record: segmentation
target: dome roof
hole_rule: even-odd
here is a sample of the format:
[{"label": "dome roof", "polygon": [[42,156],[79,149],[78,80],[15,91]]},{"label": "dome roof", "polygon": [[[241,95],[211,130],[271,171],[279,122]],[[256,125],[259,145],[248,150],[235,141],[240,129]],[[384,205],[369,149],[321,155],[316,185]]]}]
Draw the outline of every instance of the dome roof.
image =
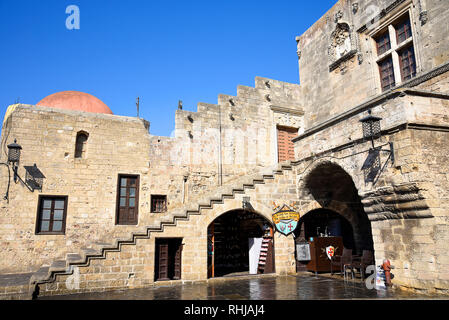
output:
[{"label": "dome roof", "polygon": [[109,107],[97,98],[87,93],[75,91],[64,91],[49,95],[36,104],[39,106],[43,106],[47,107],[88,112],[108,114],[113,114]]}]

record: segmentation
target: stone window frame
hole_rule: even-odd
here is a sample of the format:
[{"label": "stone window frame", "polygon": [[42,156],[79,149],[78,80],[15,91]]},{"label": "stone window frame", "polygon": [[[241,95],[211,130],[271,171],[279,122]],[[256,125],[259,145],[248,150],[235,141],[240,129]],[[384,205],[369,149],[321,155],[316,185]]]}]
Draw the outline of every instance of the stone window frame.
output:
[{"label": "stone window frame", "polygon": [[[65,235],[66,227],[67,214],[68,200],[68,195],[39,195],[36,219],[35,234],[38,235]],[[42,220],[49,220],[49,230],[52,229],[53,223],[55,220],[53,220],[55,207],[54,206],[55,200],[64,200],[63,216],[61,221],[62,221],[61,231],[41,231],[41,224]],[[50,215],[50,219],[42,219],[43,209],[44,200],[51,200]]]},{"label": "stone window frame", "polygon": [[[298,135],[304,132],[304,115],[305,113],[303,108],[293,108],[285,107],[274,105],[270,105],[271,116],[273,122],[271,134],[272,142],[272,147],[274,151],[272,154],[273,157],[272,160],[274,164],[279,164],[278,143],[278,134],[277,130],[278,126],[290,127],[298,130]],[[298,120],[301,124],[295,125],[289,123],[289,119],[294,119]],[[287,122],[281,120],[280,118],[287,119]]]},{"label": "stone window frame", "polygon": [[[402,62],[399,55],[401,51],[412,46],[414,51],[415,67],[415,71],[412,79],[416,77],[421,69],[420,59],[420,55],[418,51],[419,43],[418,35],[411,2],[405,2],[405,4],[399,7],[382,20],[383,21],[367,32],[367,36],[371,39],[373,70],[373,74],[376,85],[375,86],[379,93],[383,93],[387,91],[398,87],[410,79],[403,79],[402,66]],[[380,67],[380,63],[390,58],[391,58],[393,64],[394,80],[394,85],[384,89],[382,83]],[[407,13],[409,18],[411,30],[411,37],[400,43],[398,41],[396,26],[404,20]],[[386,32],[389,34],[390,42],[390,49],[378,55],[376,38],[385,34]]]}]

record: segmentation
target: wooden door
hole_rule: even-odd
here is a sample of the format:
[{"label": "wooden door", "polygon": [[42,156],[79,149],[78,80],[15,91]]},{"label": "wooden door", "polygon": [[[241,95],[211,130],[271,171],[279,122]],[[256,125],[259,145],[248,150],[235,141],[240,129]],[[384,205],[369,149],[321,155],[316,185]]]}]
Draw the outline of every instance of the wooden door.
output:
[{"label": "wooden door", "polygon": [[266,262],[264,273],[273,273],[275,272],[274,259],[274,247],[273,238],[270,238],[270,240],[268,244],[268,249],[267,253]]},{"label": "wooden door", "polygon": [[174,257],[174,273],[173,278],[174,280],[178,280],[181,279],[181,271],[182,267],[181,263],[182,259],[182,249],[183,247],[181,239],[176,239],[176,241],[174,243],[175,250]]},{"label": "wooden door", "polygon": [[294,145],[291,140],[296,137],[298,133],[298,129],[294,128],[286,127],[282,127],[277,127],[278,139],[278,161],[281,162],[290,160],[294,160],[295,157],[294,152]]},{"label": "wooden door", "polygon": [[117,202],[117,219],[116,217],[117,224],[128,225],[136,225],[138,222],[138,211],[139,189],[139,176],[119,175],[118,183]]},{"label": "wooden door", "polygon": [[157,265],[157,275],[156,280],[169,280],[168,271],[169,273],[169,245],[167,241],[162,240],[158,243],[157,247],[157,251],[158,255],[157,256],[158,260]]}]

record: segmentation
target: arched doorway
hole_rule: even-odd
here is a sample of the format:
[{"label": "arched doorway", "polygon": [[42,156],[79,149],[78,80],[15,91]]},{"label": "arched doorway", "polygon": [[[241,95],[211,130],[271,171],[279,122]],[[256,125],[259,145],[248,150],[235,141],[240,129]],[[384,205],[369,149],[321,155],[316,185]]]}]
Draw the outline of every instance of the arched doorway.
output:
[{"label": "arched doorway", "polygon": [[247,211],[243,210],[235,210],[225,213],[213,221],[208,227],[208,278],[235,275],[253,274],[270,273],[274,272],[274,258],[273,227],[271,223],[262,216],[256,213]]},{"label": "arched doorway", "polygon": [[[303,198],[316,201],[322,208],[313,210],[302,216],[299,227],[295,231],[295,242],[310,242],[311,238],[316,239],[331,236],[341,237],[343,247],[353,250],[353,254],[361,255],[364,250],[369,250],[374,252],[371,224],[361,202],[358,192],[350,175],[339,166],[331,162],[324,162],[314,168],[303,181],[302,192]],[[304,263],[297,262],[297,270],[304,270]]]}]

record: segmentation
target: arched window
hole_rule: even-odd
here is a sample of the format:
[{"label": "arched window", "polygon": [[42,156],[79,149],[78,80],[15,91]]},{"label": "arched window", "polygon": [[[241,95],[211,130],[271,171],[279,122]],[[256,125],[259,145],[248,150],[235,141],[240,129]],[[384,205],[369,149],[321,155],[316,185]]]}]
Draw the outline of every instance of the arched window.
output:
[{"label": "arched window", "polygon": [[75,152],[75,158],[85,158],[87,141],[88,139],[88,134],[85,132],[78,132],[77,135],[76,139]]}]

